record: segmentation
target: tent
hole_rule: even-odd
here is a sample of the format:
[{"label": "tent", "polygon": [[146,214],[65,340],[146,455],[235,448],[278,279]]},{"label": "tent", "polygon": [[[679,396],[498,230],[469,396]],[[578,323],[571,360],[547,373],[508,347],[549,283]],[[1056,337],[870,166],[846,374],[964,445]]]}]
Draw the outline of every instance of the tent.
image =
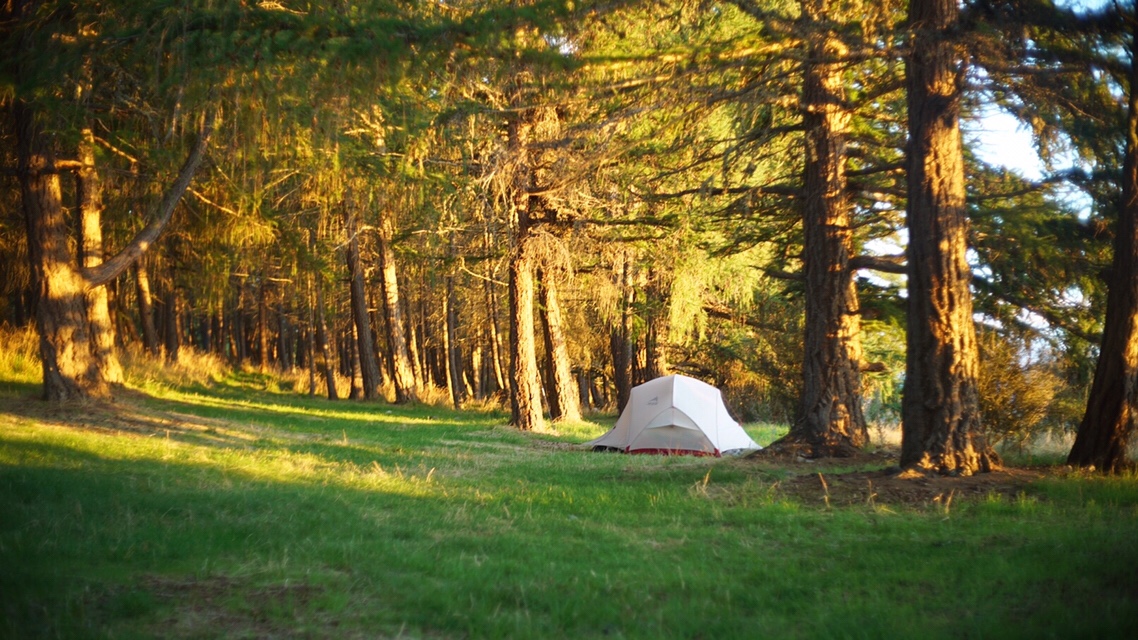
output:
[{"label": "tent", "polygon": [[728,413],[719,390],[715,387],[699,380],[680,375],[671,375],[652,380],[632,389],[629,401],[613,429],[602,436],[585,444],[596,450],[617,450],[629,453],[648,453],[710,455],[716,456],[761,449]]}]

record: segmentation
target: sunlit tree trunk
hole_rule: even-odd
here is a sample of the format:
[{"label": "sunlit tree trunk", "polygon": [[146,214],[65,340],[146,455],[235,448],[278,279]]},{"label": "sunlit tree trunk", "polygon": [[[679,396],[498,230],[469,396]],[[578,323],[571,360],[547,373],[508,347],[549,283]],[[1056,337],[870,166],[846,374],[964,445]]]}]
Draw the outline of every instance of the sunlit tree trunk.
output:
[{"label": "sunlit tree trunk", "polygon": [[136,290],[143,344],[145,349],[152,355],[157,355],[161,352],[154,320],[153,299],[148,272],[144,261],[140,260],[135,265],[135,276]]},{"label": "sunlit tree trunk", "polygon": [[363,396],[370,400],[378,397],[381,380],[369,320],[363,270],[360,255],[358,232],[358,220],[350,205],[344,205],[345,230],[347,238],[346,260],[349,272],[351,304],[351,315],[353,322],[356,341],[355,353],[360,366]]},{"label": "sunlit tree trunk", "polygon": [[1121,194],[1108,293],[1105,322],[1099,356],[1084,415],[1067,462],[1072,465],[1093,468],[1105,472],[1120,472],[1128,466],[1127,449],[1138,418],[1138,94],[1135,90],[1138,85],[1138,22],[1134,22],[1131,44],[1126,145]]},{"label": "sunlit tree trunk", "polygon": [[967,225],[962,144],[959,122],[961,91],[965,78],[965,64],[953,40],[958,24],[959,6],[956,0],[912,0],[908,20],[913,33],[907,62],[909,143],[908,158],[908,321],[906,371],[902,408],[902,466],[940,472],[968,474],[992,469],[997,459],[979,432],[981,418],[977,391],[978,353],[969,285],[971,274],[966,258]]},{"label": "sunlit tree trunk", "polygon": [[92,396],[108,396],[109,389],[99,374],[92,349],[86,311],[85,281],[73,262],[68,240],[69,230],[61,199],[60,179],[52,142],[36,119],[36,115],[26,103],[17,100],[10,106],[15,124],[18,148],[18,170],[24,214],[27,227],[28,250],[33,286],[37,292],[36,323],[40,338],[40,354],[43,370],[43,396],[49,400],[62,401]]},{"label": "sunlit tree trunk", "polygon": [[533,187],[533,171],[528,147],[532,127],[533,109],[527,109],[510,120],[508,127],[508,147],[516,159],[517,173],[514,178],[511,220],[514,240],[509,259],[509,293],[511,424],[524,431],[540,429],[543,425],[540,383],[536,353],[534,314],[535,295],[532,216],[534,203],[531,194]]},{"label": "sunlit tree trunk", "polygon": [[[95,166],[95,143],[93,131],[88,127],[81,132],[79,151],[80,166],[77,173],[77,199],[79,204],[82,265],[88,270],[103,263],[102,214],[103,206],[101,181]],[[96,371],[109,384],[120,384],[124,381],[123,372],[115,348],[115,332],[110,312],[108,286],[90,287],[87,292],[87,312]]]},{"label": "sunlit tree trunk", "polygon": [[418,398],[418,389],[419,381],[415,373],[412,357],[404,327],[405,323],[395,260],[395,255],[391,245],[393,230],[388,215],[381,212],[382,219],[379,226],[378,245],[379,263],[382,281],[383,305],[386,320],[387,340],[391,354],[392,371],[397,403],[415,402]]},{"label": "sunlit tree trunk", "polygon": [[812,456],[849,456],[868,442],[868,433],[861,405],[859,317],[857,294],[849,264],[853,249],[846,175],[846,141],[850,122],[840,61],[848,49],[826,25],[829,18],[829,0],[803,0],[802,5],[802,25],[813,40],[804,69],[801,109],[805,134],[804,192],[801,202],[804,235],[805,313],[803,384],[797,416],[790,432],[771,446],[776,449],[792,447],[805,449]]},{"label": "sunlit tree trunk", "polygon": [[551,416],[554,420],[567,421],[578,421],[581,417],[581,410],[575,381],[573,376],[564,333],[561,311],[555,283],[547,271],[538,269],[538,278],[543,335],[547,367],[547,395]]}]

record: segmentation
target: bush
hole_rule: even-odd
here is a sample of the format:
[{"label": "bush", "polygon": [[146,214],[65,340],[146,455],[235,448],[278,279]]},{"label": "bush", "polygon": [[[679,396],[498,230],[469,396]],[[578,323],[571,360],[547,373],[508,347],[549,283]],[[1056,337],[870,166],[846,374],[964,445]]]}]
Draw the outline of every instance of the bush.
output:
[{"label": "bush", "polygon": [[990,445],[1003,444],[1021,449],[1056,423],[1054,414],[1064,408],[1056,400],[1064,386],[1063,381],[1050,364],[1033,358],[1029,347],[1020,339],[1003,335],[993,330],[981,330],[978,335],[981,359],[978,390],[983,419],[983,430]]}]

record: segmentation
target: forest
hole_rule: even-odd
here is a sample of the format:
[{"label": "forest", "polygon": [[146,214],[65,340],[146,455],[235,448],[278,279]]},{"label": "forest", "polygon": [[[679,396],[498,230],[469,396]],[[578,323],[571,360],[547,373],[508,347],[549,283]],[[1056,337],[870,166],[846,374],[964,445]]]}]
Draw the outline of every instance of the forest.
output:
[{"label": "forest", "polygon": [[[739,420],[791,424],[772,448],[813,458],[850,455],[868,444],[871,424],[901,424],[900,467],[964,477],[999,466],[996,445],[1016,446],[1046,432],[1077,434],[1067,462],[1103,472],[1126,469],[1138,384],[1138,135],[1135,5],[973,0],[666,0],[474,2],[114,1],[11,0],[0,7],[0,319],[9,330],[36,329],[44,399],[55,402],[114,397],[123,382],[123,357],[176,363],[188,352],[214,354],[236,370],[294,374],[298,391],[344,401],[508,407],[511,425],[524,432],[623,407],[633,386],[667,373],[682,372],[719,386]],[[995,110],[1010,114],[1032,135],[1043,171],[1038,179],[983,162],[967,129]]]},{"label": "forest", "polygon": [[[1130,0],[331,0],[5,0],[0,3],[0,638],[943,638],[1138,637],[1138,442],[1138,16]],[[743,455],[626,455],[592,450],[643,401],[648,383],[678,373],[717,400],[711,413],[742,423],[732,441],[766,448]],[[1000,132],[1010,127],[1031,140],[1029,152],[1009,147]]]}]

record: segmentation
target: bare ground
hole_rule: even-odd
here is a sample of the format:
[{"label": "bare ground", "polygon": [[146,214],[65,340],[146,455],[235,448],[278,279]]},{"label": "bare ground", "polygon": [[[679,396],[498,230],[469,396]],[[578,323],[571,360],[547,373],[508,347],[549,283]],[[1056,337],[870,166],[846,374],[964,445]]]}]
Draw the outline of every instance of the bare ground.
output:
[{"label": "bare ground", "polygon": [[1067,471],[1062,467],[1003,467],[988,473],[954,477],[911,472],[901,473],[895,452],[886,450],[869,453],[859,453],[852,457],[809,460],[798,456],[756,455],[747,459],[751,463],[793,475],[779,483],[778,489],[781,494],[807,504],[838,506],[861,504],[876,504],[949,507],[953,501],[987,498],[990,494],[1012,499],[1027,491],[1034,482]]}]

